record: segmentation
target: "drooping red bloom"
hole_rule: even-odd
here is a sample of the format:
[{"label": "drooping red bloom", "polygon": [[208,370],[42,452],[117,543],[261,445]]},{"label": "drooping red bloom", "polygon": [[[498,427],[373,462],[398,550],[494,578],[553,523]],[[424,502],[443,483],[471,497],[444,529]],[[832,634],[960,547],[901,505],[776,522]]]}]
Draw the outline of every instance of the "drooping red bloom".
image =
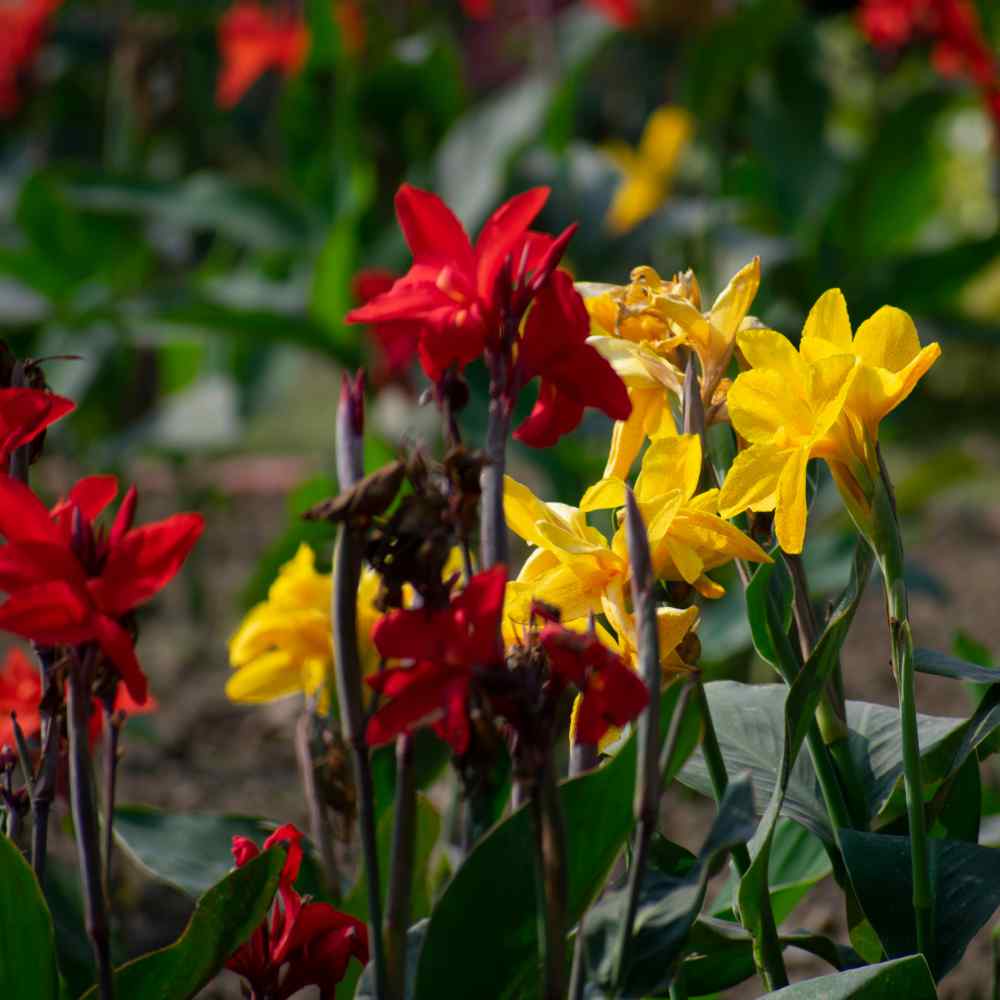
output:
[{"label": "drooping red bloom", "polygon": [[114,476],[92,476],[79,481],[67,497],[48,511],[27,486],[7,476],[0,476],[0,532],[7,540],[0,548],[0,590],[9,595],[0,607],[0,628],[47,646],[96,642],[118,671],[131,696],[141,705],[147,698],[147,682],[135,654],[132,638],[118,620],[155,595],[175,576],[203,530],[203,517],[192,513],[179,514],[133,529],[137,496],[134,486],[126,493],[109,532],[94,523],[118,492]]},{"label": "drooping red bloom", "polygon": [[576,718],[576,738],[578,742],[597,745],[611,727],[620,727],[636,718],[649,702],[649,691],[639,676],[629,668],[622,658],[602,643],[595,632],[576,632],[551,622],[542,629],[538,639],[548,655],[553,678],[576,688],[582,695]]},{"label": "drooping red bloom", "polygon": [[40,389],[25,387],[0,388],[0,468],[5,468],[11,454],[16,449],[30,442],[50,425],[73,410],[76,406],[71,400]]},{"label": "drooping red bloom", "polygon": [[[377,359],[373,380],[376,385],[381,386],[392,382],[405,383],[408,369],[417,354],[421,325],[409,320],[390,320],[373,323],[370,329],[377,349]],[[397,275],[385,268],[367,268],[356,273],[352,282],[352,291],[356,301],[365,304],[388,292],[398,279]]]},{"label": "drooping red bloom", "polygon": [[586,309],[569,276],[564,271],[556,271],[538,294],[525,322],[517,356],[515,384],[522,385],[536,376],[541,379],[538,399],[531,413],[513,434],[515,438],[533,447],[549,447],[578,425],[585,406],[597,407],[614,420],[626,420],[631,412],[631,405],[625,385],[608,361],[592,346],[585,342],[591,329]]},{"label": "drooping red bloom", "polygon": [[17,80],[21,72],[31,65],[45,37],[51,17],[60,4],[62,0],[10,0],[0,4],[0,117],[9,117],[17,111],[22,102]]},{"label": "drooping red bloom", "polygon": [[[0,745],[6,744],[13,747],[15,740],[10,714],[15,711],[18,723],[28,740],[40,731],[41,725],[39,706],[42,695],[42,684],[39,670],[19,647],[11,647],[0,669]],[[113,708],[114,712],[123,711],[128,716],[151,713],[159,707],[151,694],[141,706],[130,696],[124,685],[119,685]],[[97,742],[103,730],[104,714],[99,701],[95,697],[89,723],[89,737],[91,745]]]},{"label": "drooping red bloom", "polygon": [[291,13],[291,8],[269,11],[256,0],[238,0],[223,16],[219,23],[218,43],[223,65],[217,82],[216,101],[221,108],[229,108],[237,104],[246,92],[266,71],[274,69],[286,76],[296,75],[304,66],[310,43],[309,30],[301,15]]},{"label": "drooping red bloom", "polygon": [[437,195],[403,184],[395,197],[397,218],[413,257],[413,266],[387,292],[347,314],[347,322],[375,324],[408,320],[419,328],[418,350],[424,372],[436,382],[451,365],[463,368],[487,349],[499,344],[502,306],[512,307],[501,300],[511,292],[511,283],[498,280],[508,260],[516,271],[514,286],[527,292],[513,310],[519,320],[530,300],[557,264],[574,226],[555,239],[528,229],[548,198],[549,189],[540,187],[515,195],[488,218],[474,246],[454,213]]},{"label": "drooping red bloom", "polygon": [[[254,996],[285,1000],[308,986],[319,986],[323,1000],[334,1000],[336,985],[343,979],[352,956],[364,966],[368,961],[369,951],[367,929],[363,923],[323,902],[305,902],[293,886],[299,872],[302,858],[301,832],[290,823],[278,829],[263,842],[264,851],[278,844],[286,845],[287,853],[275,899],[266,920],[226,962],[225,966],[248,981]],[[246,837],[233,836],[232,850],[237,866],[241,867],[260,854],[256,844]]]},{"label": "drooping red bloom", "polygon": [[382,657],[415,661],[413,666],[389,668],[367,678],[367,684],[390,700],[371,717],[365,734],[370,746],[383,745],[401,734],[426,725],[433,725],[438,736],[448,742],[457,756],[466,752],[469,742],[468,696],[474,667],[492,667],[504,659],[499,629],[507,576],[505,566],[497,565],[472,577],[464,589],[443,609],[394,610],[377,621],[371,636]]},{"label": "drooping red bloom", "polygon": [[969,0],[863,0],[859,13],[860,27],[873,45],[885,49],[896,49],[918,39],[927,39],[932,43],[931,62],[938,73],[945,77],[963,76],[980,88],[987,109],[1000,131],[1000,64],[984,36],[975,7]]}]

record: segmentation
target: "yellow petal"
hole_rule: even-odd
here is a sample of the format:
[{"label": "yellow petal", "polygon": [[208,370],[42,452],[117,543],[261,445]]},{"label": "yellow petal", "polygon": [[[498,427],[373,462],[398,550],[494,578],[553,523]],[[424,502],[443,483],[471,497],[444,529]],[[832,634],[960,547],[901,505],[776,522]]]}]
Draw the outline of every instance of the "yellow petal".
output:
[{"label": "yellow petal", "polygon": [[232,702],[261,703],[303,692],[312,679],[303,662],[295,660],[282,650],[276,650],[257,658],[233,672],[226,685],[226,695]]},{"label": "yellow petal", "polygon": [[824,293],[816,302],[810,311],[804,324],[802,336],[804,354],[806,341],[820,339],[840,349],[840,353],[852,351],[852,337],[849,316],[845,299],[840,289],[833,288]]},{"label": "yellow petal", "polygon": [[579,536],[551,522],[539,521],[536,525],[536,530],[540,539],[539,543],[563,561],[575,556],[588,555],[601,551],[607,547],[603,540],[599,543]]},{"label": "yellow petal", "polygon": [[793,554],[801,553],[805,537],[807,514],[806,475],[809,453],[808,449],[801,448],[792,453],[781,474],[778,489],[778,502],[775,514],[775,531],[779,544],[784,551]]},{"label": "yellow petal", "polygon": [[725,589],[720,585],[706,575],[702,575],[698,580],[694,581],[693,585],[696,591],[703,597],[709,599],[719,599],[725,595]]},{"label": "yellow petal", "polygon": [[[644,390],[630,389],[629,394],[632,404],[632,410],[627,420],[615,422],[604,477],[623,479],[627,477],[645,439],[645,423],[649,407],[654,401],[660,390]],[[581,509],[597,509],[584,507],[581,500]]]},{"label": "yellow petal", "polygon": [[894,373],[882,368],[876,368],[865,365],[860,365],[846,402],[846,409],[863,423],[872,439],[877,440],[879,422],[910,394],[920,379],[941,355],[938,343],[932,343],[921,350],[917,356],[899,372]]},{"label": "yellow petal", "polygon": [[590,336],[586,342],[592,346],[608,361],[630,388],[654,388],[657,384],[655,379],[650,375],[646,364],[641,355],[644,350],[641,344],[615,336]]},{"label": "yellow petal", "polygon": [[675,295],[657,295],[655,301],[657,313],[674,323],[690,336],[697,344],[703,347],[708,346],[710,339],[710,324],[697,308],[688,300]]},{"label": "yellow petal", "polygon": [[536,548],[529,556],[522,566],[517,578],[520,582],[529,582],[559,565],[560,561],[556,555],[544,548]]},{"label": "yellow petal", "polygon": [[720,515],[728,519],[747,510],[762,511],[773,510],[778,502],[778,485],[782,472],[790,457],[788,450],[768,445],[754,445],[738,454],[727,474],[718,499]]},{"label": "yellow petal", "polygon": [[684,498],[679,490],[674,490],[639,504],[647,529],[647,533],[651,546],[659,545],[670,530],[673,520],[683,503]]},{"label": "yellow petal", "polygon": [[809,398],[814,414],[812,437],[817,438],[825,433],[833,424],[843,409],[854,381],[861,367],[853,354],[829,357],[810,366],[809,387]]},{"label": "yellow petal", "polygon": [[696,625],[699,615],[699,609],[695,605],[682,610],[664,607],[657,610],[657,625],[661,660],[666,659]]},{"label": "yellow petal", "polygon": [[[687,583],[692,584],[702,575],[704,568],[704,563],[699,554],[685,542],[672,535],[666,537],[664,545],[666,553],[680,575]],[[664,566],[658,566],[658,561],[662,563],[663,549],[653,552],[654,573],[663,578],[667,575],[656,571]]]},{"label": "yellow petal", "polygon": [[911,362],[920,351],[919,337],[913,320],[906,312],[891,306],[884,306],[860,325],[854,340],[854,350],[866,364],[893,372],[899,372]]},{"label": "yellow petal", "polygon": [[796,349],[786,337],[772,329],[754,329],[742,330],[737,337],[740,349],[752,368],[757,369],[770,369],[779,373],[786,381],[787,387],[791,390],[805,382],[807,375],[807,365]]},{"label": "yellow petal", "polygon": [[632,229],[655,212],[666,198],[668,190],[662,180],[654,174],[645,169],[628,174],[615,192],[607,212],[606,221],[609,228],[613,233],[622,234]]},{"label": "yellow petal", "polygon": [[773,369],[754,369],[740,374],[728,391],[727,406],[733,427],[742,437],[755,444],[792,442],[809,439],[813,436],[815,422],[813,413],[805,399],[809,371],[805,369],[802,380],[790,381],[786,373]]},{"label": "yellow petal", "polygon": [[679,490],[684,500],[690,499],[697,488],[702,473],[702,453],[700,437],[688,434],[662,438],[652,443],[643,457],[641,470],[636,482],[635,490],[638,500],[645,501],[674,490]]},{"label": "yellow petal", "polygon": [[581,499],[579,508],[583,511],[592,511],[620,507],[624,505],[626,484],[622,479],[612,476],[603,479],[589,488]]},{"label": "yellow petal", "polygon": [[664,106],[653,112],[645,125],[638,150],[640,158],[667,180],[673,175],[681,153],[691,137],[693,129],[693,119],[689,112],[682,108],[674,106]]},{"label": "yellow petal", "polygon": [[[562,564],[531,581],[520,585],[516,594],[518,612],[529,607],[532,600],[540,600],[560,608],[564,622],[588,616],[590,612],[599,613],[601,609],[601,597],[610,576],[592,564],[588,565],[579,562],[572,564]],[[527,621],[527,615],[520,619],[512,613],[514,620]]]},{"label": "yellow petal", "polygon": [[727,348],[731,344],[756,295],[760,282],[760,257],[754,257],[752,261],[738,271],[717,298],[710,311],[710,323],[720,335]]},{"label": "yellow petal", "polygon": [[504,477],[504,509],[507,522],[512,531],[531,544],[539,545],[545,543],[538,529],[539,524],[545,523],[567,532],[579,530],[586,522],[576,509],[564,504],[553,503],[547,504],[538,499],[528,488],[508,475]]},{"label": "yellow petal", "polygon": [[672,529],[673,536],[684,541],[700,553],[706,567],[710,569],[736,558],[757,562],[770,562],[768,555],[750,538],[734,525],[720,517],[685,507],[676,515]]}]

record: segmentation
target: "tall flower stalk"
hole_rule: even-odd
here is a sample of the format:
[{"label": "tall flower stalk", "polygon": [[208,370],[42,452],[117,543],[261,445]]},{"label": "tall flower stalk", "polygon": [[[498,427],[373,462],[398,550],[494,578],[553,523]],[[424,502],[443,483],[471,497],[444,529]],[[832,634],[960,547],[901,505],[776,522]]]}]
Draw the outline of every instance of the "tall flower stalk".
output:
[{"label": "tall flower stalk", "polygon": [[[357,527],[346,521],[339,526],[334,556],[331,617],[333,633],[336,686],[343,738],[351,751],[357,788],[361,842],[367,890],[369,925],[375,996],[380,1000],[385,996],[385,955],[381,932],[382,918],[381,885],[377,848],[373,779],[365,736],[362,702],[362,666],[360,661],[357,628],[357,595],[362,569],[363,539]],[[364,380],[362,372],[353,380],[344,376],[336,423],[336,465],[341,492],[349,490],[363,479]]]}]

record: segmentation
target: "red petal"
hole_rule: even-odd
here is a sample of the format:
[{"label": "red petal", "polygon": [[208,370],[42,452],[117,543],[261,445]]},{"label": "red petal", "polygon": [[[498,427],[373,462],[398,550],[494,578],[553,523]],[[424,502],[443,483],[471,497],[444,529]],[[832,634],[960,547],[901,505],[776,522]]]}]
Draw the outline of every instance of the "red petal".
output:
[{"label": "red petal", "polygon": [[564,271],[556,271],[537,295],[525,321],[524,330],[519,346],[518,365],[524,382],[537,375],[544,375],[555,361],[569,362],[576,357],[576,352],[589,335],[590,323],[582,298],[576,291],[571,278]]},{"label": "red petal", "polygon": [[514,438],[531,447],[544,448],[553,446],[565,434],[576,428],[582,416],[583,405],[566,396],[562,395],[552,383],[543,380],[540,386],[538,398],[530,414],[513,433]]},{"label": "red petal", "polygon": [[73,644],[91,640],[94,636],[94,622],[91,606],[81,597],[80,592],[64,581],[56,580],[25,588],[9,596],[0,607],[0,629],[38,642],[43,645]]},{"label": "red petal", "polygon": [[0,457],[6,457],[12,450],[29,442],[51,424],[74,409],[75,405],[71,400],[37,389],[26,387],[0,388]]},{"label": "red petal", "polygon": [[391,290],[348,312],[345,318],[348,323],[371,323],[420,319],[425,319],[428,313],[444,308],[450,311],[457,304],[435,285],[427,282],[420,282],[411,284],[396,284]]},{"label": "red petal", "polygon": [[117,669],[130,695],[140,704],[146,701],[148,690],[147,680],[136,657],[132,638],[116,621],[105,615],[95,615],[94,620],[94,635],[104,653]]},{"label": "red petal", "polygon": [[281,882],[294,883],[298,876],[302,860],[303,850],[301,842],[303,835],[293,824],[284,824],[266,838],[263,844],[263,851],[277,844],[284,844],[287,848],[287,856],[281,875]]},{"label": "red petal", "polygon": [[436,661],[444,657],[450,613],[446,610],[434,611],[419,609],[415,610],[394,610],[383,616],[374,625],[371,638],[380,655],[386,658],[397,658]]},{"label": "red petal", "polygon": [[403,183],[395,195],[395,209],[400,226],[416,263],[445,266],[450,265],[471,278],[474,272],[472,247],[461,223],[442,199],[432,193]]},{"label": "red petal", "polygon": [[462,644],[461,657],[469,667],[479,664],[486,665],[493,662],[503,655],[499,639],[499,629],[507,579],[506,565],[499,564],[489,569],[474,575],[461,593],[452,603],[456,621],[462,631]]},{"label": "red petal", "polygon": [[367,680],[373,688],[379,689],[378,679],[388,674],[395,674],[393,681],[402,687],[403,674],[410,675],[405,686],[391,701],[372,716],[366,730],[366,740],[369,746],[378,746],[392,741],[398,735],[437,721],[444,709],[443,703],[448,682],[454,675],[454,671],[438,665],[424,664],[417,668],[386,671]]},{"label": "red petal", "polygon": [[434,724],[435,733],[449,745],[456,756],[463,756],[467,750],[470,740],[470,730],[468,702],[469,676],[458,676],[447,685],[443,692],[443,698],[445,711],[444,718]]},{"label": "red petal", "polygon": [[42,541],[11,542],[0,547],[0,590],[11,593],[49,581],[62,580],[74,588],[81,596],[87,592],[87,581],[83,570],[77,558],[65,545]]},{"label": "red petal", "polygon": [[[546,187],[536,187],[513,197],[493,212],[484,225],[476,241],[474,252],[476,256],[476,284],[480,297],[488,301],[492,299],[495,281],[504,262],[523,241],[528,228],[548,199],[550,189]],[[514,260],[512,265],[517,267],[518,261]]]},{"label": "red petal", "polygon": [[239,835],[232,836],[231,850],[237,867],[241,867],[250,861],[259,856],[260,852],[255,843],[249,838]]},{"label": "red petal", "polygon": [[174,577],[202,533],[204,521],[200,514],[184,513],[131,530],[112,548],[100,577],[91,583],[91,592],[100,609],[111,616],[120,616],[153,596]]},{"label": "red petal", "polygon": [[118,480],[114,475],[96,475],[83,478],[74,485],[67,497],[53,508],[52,517],[66,509],[79,508],[82,516],[88,521],[94,521],[114,499],[118,490]]},{"label": "red petal", "polygon": [[0,534],[9,540],[26,541],[46,541],[59,544],[61,537],[59,530],[50,518],[48,510],[27,486],[9,476],[0,474]]}]

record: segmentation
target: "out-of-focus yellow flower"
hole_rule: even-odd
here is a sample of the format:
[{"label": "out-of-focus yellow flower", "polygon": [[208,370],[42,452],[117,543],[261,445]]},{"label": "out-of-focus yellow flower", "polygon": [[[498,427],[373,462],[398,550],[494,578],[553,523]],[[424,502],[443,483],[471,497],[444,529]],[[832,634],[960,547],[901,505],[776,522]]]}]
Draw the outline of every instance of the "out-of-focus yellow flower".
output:
[{"label": "out-of-focus yellow flower", "polygon": [[[678,653],[678,647],[697,626],[699,613],[696,605],[683,609],[663,607],[657,609],[660,660],[664,683],[679,674],[691,669]],[[604,600],[604,611],[616,635],[612,635],[597,622],[595,628],[599,638],[609,648],[620,655],[632,670],[638,670],[638,645],[636,635],[634,616],[625,610],[622,588],[614,588]],[[576,719],[581,700],[579,695],[574,702],[570,723],[570,747],[575,743]],[[599,749],[603,750],[614,743],[620,737],[620,730],[612,727],[600,742]]]},{"label": "out-of-focus yellow flower", "polygon": [[613,551],[603,533],[587,524],[585,515],[577,508],[563,504],[542,502],[524,485],[507,476],[505,480],[504,508],[509,528],[530,544],[536,546],[516,579],[508,584],[504,616],[517,624],[529,621],[532,600],[540,600],[559,608],[565,622],[587,617],[590,612],[601,613],[603,596],[617,581],[620,585],[627,577],[627,561]]},{"label": "out-of-focus yellow flower", "polygon": [[605,151],[622,173],[623,177],[609,207],[606,222],[611,231],[620,234],[626,232],[654,213],[668,197],[679,159],[693,132],[693,119],[686,110],[675,106],[663,106],[654,111],[647,120],[637,150],[620,141],[607,144]]},{"label": "out-of-focus yellow flower", "polygon": [[[226,695],[235,702],[262,703],[301,692],[319,696],[321,711],[326,707],[333,664],[330,610],[331,577],[316,571],[314,551],[302,543],[293,559],[284,565],[269,590],[267,600],[254,607],[246,616],[229,643],[230,661],[234,671],[226,686]],[[379,587],[379,575],[366,566],[362,573],[358,594],[358,635],[363,671],[366,675],[378,669],[379,657],[370,639],[372,628],[380,613],[373,606]]]},{"label": "out-of-focus yellow flower", "polygon": [[746,510],[775,511],[775,529],[780,546],[789,553],[801,553],[806,527],[806,468],[810,457],[826,459],[848,509],[861,524],[868,519],[874,482],[879,474],[876,447],[880,420],[904,400],[941,353],[936,342],[921,349],[914,324],[906,312],[885,306],[860,326],[853,339],[844,297],[834,288],[817,300],[806,321],[799,352],[781,335],[768,329],[742,332],[738,344],[752,369],[738,376],[728,394],[729,414],[735,430],[751,444],[737,456],[722,488],[718,506],[725,517]]},{"label": "out-of-focus yellow flower", "polygon": [[[634,492],[647,529],[654,574],[658,579],[686,581],[707,598],[721,597],[725,590],[705,574],[737,557],[759,563],[770,559],[757,544],[718,514],[718,489],[697,493],[702,467],[701,441],[697,435],[683,435],[654,441],[644,455]],[[582,512],[624,506],[626,483],[619,477],[608,477],[591,487],[580,502]],[[624,527],[619,527],[612,542],[612,551],[624,559],[627,548]]]},{"label": "out-of-focus yellow flower", "polygon": [[707,312],[701,313],[701,294],[696,278],[691,271],[664,280],[653,268],[645,266],[633,269],[628,286],[580,286],[596,333],[588,340],[608,359],[627,386],[633,406],[629,420],[615,423],[605,476],[626,477],[647,436],[651,440],[676,433],[670,396],[681,397],[683,378],[676,349],[687,345],[697,353],[701,364],[701,392],[709,423],[725,398],[720,386],[734,349],[737,331],[756,322],[746,316],[760,283],[760,261],[756,257],[733,277]]}]

